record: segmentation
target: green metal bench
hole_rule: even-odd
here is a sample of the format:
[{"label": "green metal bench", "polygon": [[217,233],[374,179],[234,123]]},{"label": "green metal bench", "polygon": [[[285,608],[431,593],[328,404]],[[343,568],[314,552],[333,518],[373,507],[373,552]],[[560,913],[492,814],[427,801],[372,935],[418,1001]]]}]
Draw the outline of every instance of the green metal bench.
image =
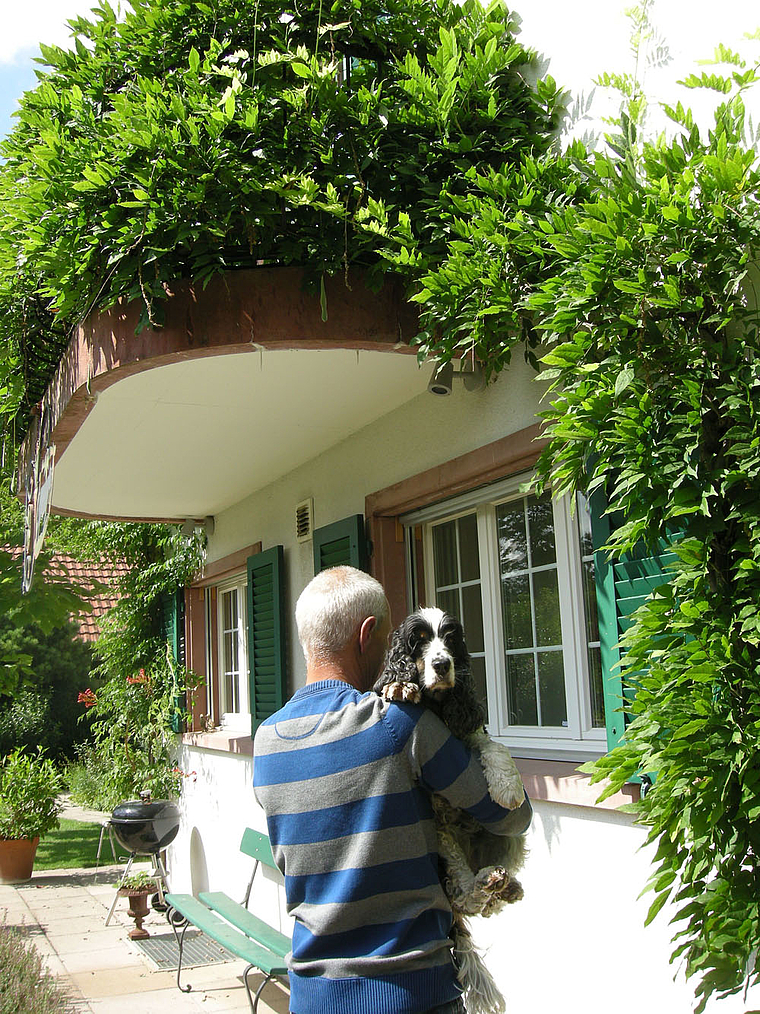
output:
[{"label": "green metal bench", "polygon": [[[254,879],[260,864],[276,869],[269,842],[267,836],[249,828],[244,832],[240,847],[241,852],[255,860],[253,871],[242,904],[236,902],[223,892],[202,892],[196,897],[186,894],[166,894],[165,899],[169,908],[167,916],[178,940],[179,954],[177,974],[177,987],[184,992],[191,992],[192,985],[181,986],[180,980],[185,932],[190,924],[195,926],[231,953],[248,962],[243,978],[252,1014],[256,1014],[259,998],[265,985],[274,977],[287,975],[287,967],[284,959],[291,947],[290,939],[250,912],[248,906]],[[265,976],[253,997],[247,976],[254,970],[261,971]],[[184,923],[179,933],[177,913]]]}]

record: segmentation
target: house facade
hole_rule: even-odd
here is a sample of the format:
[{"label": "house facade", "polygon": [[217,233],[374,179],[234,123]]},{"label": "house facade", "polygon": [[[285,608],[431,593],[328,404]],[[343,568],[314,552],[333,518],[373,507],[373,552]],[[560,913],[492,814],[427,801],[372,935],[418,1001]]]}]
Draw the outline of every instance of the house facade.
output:
[{"label": "house facade", "polygon": [[[638,798],[639,783],[602,803],[578,764],[603,753],[623,732],[616,643],[630,613],[662,576],[663,560],[644,559],[611,569],[605,559],[603,504],[538,497],[526,487],[541,444],[538,416],[543,387],[519,355],[496,381],[478,389],[454,375],[449,395],[430,393],[432,365],[419,365],[407,342],[415,327],[414,313],[392,285],[378,294],[336,278],[327,288],[328,320],[322,320],[319,296],[304,292],[295,268],[238,272],[201,290],[180,286],[167,306],[166,326],[134,338],[133,307],[119,306],[83,324],[44,401],[57,458],[52,498],[54,511],[117,518],[172,520],[207,529],[206,566],[178,600],[173,625],[176,650],[206,681],[192,703],[191,730],[178,737],[179,766],[190,776],[183,781],[181,830],[169,851],[171,886],[176,891],[224,890],[239,896],[250,872],[237,853],[244,827],[266,828],[252,791],[252,733],[306,678],[292,614],[298,595],[317,570],[341,562],[364,567],[383,581],[396,623],[414,606],[437,604],[461,616],[491,734],[511,748],[535,809],[524,876],[525,900],[491,919],[475,920],[476,938],[512,1009],[549,1012],[571,1004],[590,1010],[687,1012],[691,1009],[691,987],[672,978],[667,916],[644,928],[648,899],[637,899],[651,871],[644,830],[617,808]],[[288,932],[281,886],[271,879],[258,888],[252,905],[261,916]],[[722,1004],[720,1011],[745,1010],[739,1000]]]},{"label": "house facade", "polygon": [[[135,333],[137,309],[122,304],[83,323],[42,406],[57,453],[52,509],[81,516],[178,522],[205,527],[208,543],[205,567],[175,604],[172,627],[176,650],[206,681],[192,703],[192,728],[176,741],[183,782],[181,831],[170,848],[170,878],[173,891],[223,890],[240,897],[251,870],[237,853],[244,827],[267,830],[252,790],[252,733],[306,678],[292,613],[299,593],[318,570],[341,562],[363,567],[384,583],[396,623],[415,606],[437,604],[461,616],[491,734],[512,750],[534,807],[522,902],[494,917],[474,920],[475,936],[511,1010],[544,1014],[567,1009],[622,1014],[686,1014],[693,1009],[693,989],[667,960],[672,949],[667,909],[645,928],[649,896],[639,897],[651,872],[652,849],[631,815],[618,808],[639,798],[639,781],[604,802],[577,767],[617,743],[625,727],[617,643],[632,611],[661,580],[668,558],[639,558],[611,568],[604,553],[604,503],[538,497],[527,488],[540,447],[541,384],[520,356],[492,383],[478,390],[454,376],[449,394],[430,393],[431,364],[420,366],[408,342],[415,332],[415,315],[397,288],[371,294],[358,279],[327,283],[325,321],[318,294],[305,293],[297,270],[278,268],[237,272],[202,289],[187,284],[170,293],[163,330]],[[584,120],[581,100],[595,73],[628,51],[623,9],[602,1],[587,4],[585,20],[569,5],[538,0],[524,14],[524,40],[552,54],[555,77],[574,87],[579,103],[573,134],[599,127]],[[252,908],[285,933],[290,928],[280,884],[266,879],[256,890]],[[733,1014],[760,1006],[751,995],[708,1004],[708,1011]],[[688,35],[689,9],[680,3],[679,46]],[[705,55],[700,42],[687,59]]]}]

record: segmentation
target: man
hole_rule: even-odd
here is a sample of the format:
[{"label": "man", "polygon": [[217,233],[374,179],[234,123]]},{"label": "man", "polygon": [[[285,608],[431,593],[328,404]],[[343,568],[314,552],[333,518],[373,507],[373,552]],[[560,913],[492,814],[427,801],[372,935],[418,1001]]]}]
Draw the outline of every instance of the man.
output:
[{"label": "man", "polygon": [[448,939],[452,914],[438,877],[436,838],[430,796],[435,791],[498,834],[521,834],[531,821],[528,797],[517,810],[505,811],[490,799],[480,765],[434,714],[420,705],[392,704],[369,692],[379,673],[390,634],[389,606],[380,583],[351,567],[337,567],[318,574],[299,597],[295,618],[307,665],[307,682],[279,712],[259,726],[254,743],[254,789],[266,815],[274,858],[284,875],[287,906],[296,919],[289,965],[292,1014],[456,1014],[463,1011]]}]

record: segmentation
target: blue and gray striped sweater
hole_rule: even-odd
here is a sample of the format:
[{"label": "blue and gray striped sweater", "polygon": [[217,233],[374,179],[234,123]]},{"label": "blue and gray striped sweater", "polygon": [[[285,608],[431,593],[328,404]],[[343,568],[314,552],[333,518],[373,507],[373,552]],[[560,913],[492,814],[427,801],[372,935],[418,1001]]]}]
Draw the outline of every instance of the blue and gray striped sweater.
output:
[{"label": "blue and gray striped sweater", "polygon": [[304,686],[278,713],[259,726],[254,744],[254,789],[265,812],[274,857],[284,876],[288,911],[296,917],[290,961],[291,1011],[299,1014],[416,1014],[458,996],[448,937],[452,914],[439,880],[435,828],[429,793],[436,792],[467,811],[496,834],[521,834],[530,822],[530,803],[510,813],[491,801],[479,763],[430,711],[418,705],[389,704],[373,693],[362,694],[341,680],[327,680]]}]

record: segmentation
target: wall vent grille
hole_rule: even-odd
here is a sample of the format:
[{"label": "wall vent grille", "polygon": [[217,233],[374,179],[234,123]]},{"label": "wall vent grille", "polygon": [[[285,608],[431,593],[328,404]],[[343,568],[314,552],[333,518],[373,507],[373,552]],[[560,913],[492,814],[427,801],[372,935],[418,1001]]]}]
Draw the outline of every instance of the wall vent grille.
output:
[{"label": "wall vent grille", "polygon": [[296,523],[296,536],[299,543],[311,540],[313,532],[313,499],[309,498],[296,505],[295,513]]}]

